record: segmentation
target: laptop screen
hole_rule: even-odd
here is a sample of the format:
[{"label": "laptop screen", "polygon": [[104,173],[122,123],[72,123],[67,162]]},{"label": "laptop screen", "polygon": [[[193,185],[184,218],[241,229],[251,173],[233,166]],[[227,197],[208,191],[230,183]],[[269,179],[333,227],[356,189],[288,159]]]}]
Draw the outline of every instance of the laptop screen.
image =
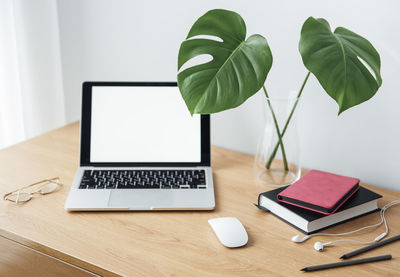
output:
[{"label": "laptop screen", "polygon": [[201,163],[201,122],[199,114],[191,116],[180,94],[179,89],[175,86],[92,86],[91,102],[90,147],[90,163]]}]

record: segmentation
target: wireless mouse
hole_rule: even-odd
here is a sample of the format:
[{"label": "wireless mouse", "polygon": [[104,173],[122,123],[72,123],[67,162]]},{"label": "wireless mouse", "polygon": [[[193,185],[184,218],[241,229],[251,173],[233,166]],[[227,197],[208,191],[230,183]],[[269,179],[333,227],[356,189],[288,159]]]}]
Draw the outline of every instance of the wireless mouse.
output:
[{"label": "wireless mouse", "polygon": [[208,222],[216,235],[219,241],[225,246],[230,248],[234,248],[243,246],[247,244],[248,240],[248,235],[243,225],[237,218],[233,217],[223,217],[219,218],[209,219]]}]

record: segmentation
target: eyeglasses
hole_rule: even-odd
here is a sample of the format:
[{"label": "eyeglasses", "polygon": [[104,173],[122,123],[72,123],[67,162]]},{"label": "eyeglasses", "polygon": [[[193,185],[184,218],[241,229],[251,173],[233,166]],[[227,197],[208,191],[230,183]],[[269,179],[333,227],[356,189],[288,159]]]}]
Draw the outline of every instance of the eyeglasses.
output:
[{"label": "eyeglasses", "polygon": [[[51,193],[55,191],[60,188],[62,184],[59,177],[54,178],[41,180],[41,181],[31,184],[17,190],[8,193],[3,196],[3,199],[6,200],[17,203],[21,203],[26,202],[32,199],[32,198],[35,194],[39,194],[43,195]],[[23,192],[21,191],[34,186],[38,186],[34,191],[30,192]]]}]

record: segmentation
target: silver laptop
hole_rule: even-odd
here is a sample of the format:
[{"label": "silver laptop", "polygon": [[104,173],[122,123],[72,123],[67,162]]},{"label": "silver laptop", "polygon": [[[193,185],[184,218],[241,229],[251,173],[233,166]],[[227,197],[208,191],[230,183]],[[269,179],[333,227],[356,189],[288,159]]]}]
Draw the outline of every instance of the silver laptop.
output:
[{"label": "silver laptop", "polygon": [[215,206],[212,172],[210,165],[210,122],[209,115],[190,115],[175,83],[84,82],[83,86],[80,166],[77,172],[64,208],[71,211],[106,210],[212,210]]}]

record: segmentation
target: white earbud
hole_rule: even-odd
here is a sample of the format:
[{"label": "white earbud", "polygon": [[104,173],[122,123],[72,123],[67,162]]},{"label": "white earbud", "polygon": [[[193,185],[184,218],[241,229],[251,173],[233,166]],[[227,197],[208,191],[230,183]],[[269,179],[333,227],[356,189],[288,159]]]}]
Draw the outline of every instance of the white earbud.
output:
[{"label": "white earbud", "polygon": [[[346,241],[358,243],[365,244],[364,242],[361,242],[353,240],[341,239],[342,240],[338,240],[324,243],[318,242],[317,241],[314,245],[314,249],[321,252],[322,250],[323,252],[324,246],[325,246],[336,243],[337,242]],[[377,242],[384,238],[387,234],[386,232],[383,233],[379,235],[379,236],[375,238],[373,242]],[[366,242],[369,243],[373,243],[371,242]]]},{"label": "white earbud", "polygon": [[[324,247],[325,246],[330,245],[339,241],[339,240],[337,241],[333,241],[324,243],[318,242],[317,241],[314,245],[314,249],[318,251],[323,251]],[[348,241],[346,240],[345,240],[343,241]]]},{"label": "white earbud", "polygon": [[[363,244],[367,244],[380,241],[383,238],[388,234],[385,232],[376,237],[373,242],[359,242],[359,241],[343,239],[329,242],[324,243],[318,242],[317,241],[314,245],[314,249],[321,252],[322,250],[323,252],[324,246],[325,246],[339,242],[347,241],[352,242]],[[303,238],[303,242],[304,241],[309,238],[307,237],[306,239]],[[294,239],[296,237],[293,237],[292,240]],[[298,242],[302,242],[302,241],[298,241]],[[300,236],[299,239],[301,239]]]},{"label": "white earbud", "polygon": [[314,245],[314,249],[318,251],[322,251],[324,247],[324,244],[320,242],[316,242]]},{"label": "white earbud", "polygon": [[299,243],[301,243],[309,239],[311,237],[309,236],[301,237],[300,235],[296,235],[294,236],[293,236],[291,240],[294,242]]}]

